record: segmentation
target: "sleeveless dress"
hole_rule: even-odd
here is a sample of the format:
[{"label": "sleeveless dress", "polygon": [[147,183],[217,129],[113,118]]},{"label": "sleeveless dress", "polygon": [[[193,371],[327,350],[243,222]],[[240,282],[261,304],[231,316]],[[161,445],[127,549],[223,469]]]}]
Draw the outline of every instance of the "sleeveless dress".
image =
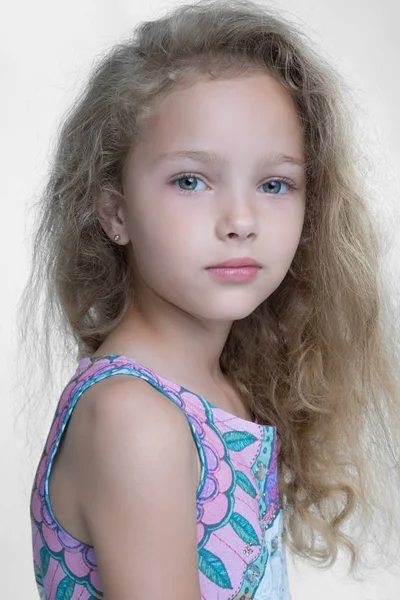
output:
[{"label": "sleeveless dress", "polygon": [[36,473],[30,503],[34,573],[41,600],[91,600],[104,598],[94,548],[72,537],[57,520],[52,510],[49,495],[49,479],[53,462],[63,434],[73,410],[81,395],[88,387],[105,378],[118,374],[131,375],[143,379],[177,405],[185,414],[198,450],[202,465],[200,482],[196,493],[198,561],[201,600],[290,600],[285,548],[282,538],[282,516],[278,490],[277,455],[277,432],[275,427],[257,424],[235,416],[215,406],[202,397],[179,385],[162,377],[129,357],[114,354],[100,357],[88,357],[81,360],[75,373],[62,392]]}]

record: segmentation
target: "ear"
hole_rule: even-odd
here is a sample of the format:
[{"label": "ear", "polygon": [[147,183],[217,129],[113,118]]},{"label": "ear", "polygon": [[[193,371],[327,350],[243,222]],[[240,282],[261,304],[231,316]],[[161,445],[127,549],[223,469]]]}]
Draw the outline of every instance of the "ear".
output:
[{"label": "ear", "polygon": [[[100,224],[108,236],[114,243],[118,243],[120,245],[126,245],[130,240],[130,238],[126,224],[127,224],[126,214],[123,196],[120,197],[108,191],[102,191],[97,202],[97,213]],[[118,241],[114,240],[114,235],[120,235]]]}]

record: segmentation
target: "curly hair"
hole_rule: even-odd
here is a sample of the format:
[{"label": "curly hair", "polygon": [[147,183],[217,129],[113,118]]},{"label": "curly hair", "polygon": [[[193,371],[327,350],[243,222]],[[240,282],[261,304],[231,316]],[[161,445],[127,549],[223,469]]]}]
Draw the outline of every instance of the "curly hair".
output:
[{"label": "curly hair", "polygon": [[400,382],[398,372],[397,317],[382,275],[379,231],[366,200],[349,106],[346,102],[346,85],[332,66],[315,51],[303,32],[273,9],[245,0],[202,1],[176,7],[159,19],[139,23],[130,38],[112,47],[94,65],[88,82],[63,121],[38,210],[31,273],[21,300],[21,337],[25,344],[29,337],[39,353],[46,352],[46,360],[35,360],[35,368],[50,364],[56,352],[51,349],[52,335],[58,350],[64,341],[69,355],[79,359],[94,352],[120,321],[132,302],[133,279],[125,248],[112,243],[99,223],[99,209],[104,190],[110,191],[108,211],[122,194],[121,181],[128,154],[134,147],[155,104],[172,90],[200,79],[234,77],[245,71],[264,70],[288,90],[294,100],[304,136],[306,175],[306,210],[301,240],[290,268],[280,286],[249,316],[233,323],[220,359],[221,368],[233,381],[260,423],[273,424],[279,431],[279,483],[284,522],[284,537],[290,551],[320,567],[332,567],[341,548],[350,555],[352,576],[362,564],[361,555],[371,541],[377,558],[387,565],[397,558],[397,548],[391,557],[389,541],[397,542],[400,535],[391,494],[398,498],[399,484]]}]

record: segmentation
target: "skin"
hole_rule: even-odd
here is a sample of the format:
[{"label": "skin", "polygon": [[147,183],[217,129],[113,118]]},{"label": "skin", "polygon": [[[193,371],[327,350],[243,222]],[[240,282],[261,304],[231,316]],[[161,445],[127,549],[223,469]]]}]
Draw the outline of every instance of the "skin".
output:
[{"label": "skin", "polygon": [[[98,349],[96,355],[115,353],[130,356],[161,375],[208,399],[215,405],[242,418],[251,419],[242,400],[220,371],[219,358],[233,321],[247,316],[279,286],[292,262],[301,234],[305,210],[304,169],[292,164],[258,164],[265,153],[283,153],[303,161],[302,135],[292,98],[273,78],[261,73],[224,81],[202,81],[174,92],[160,102],[148,122],[141,141],[128,157],[123,184],[125,197],[114,220],[103,214],[102,225],[112,240],[117,232],[128,249],[137,280],[133,305],[119,325]],[[141,378],[120,374],[99,381],[84,392],[71,416],[64,444],[57,453],[50,480],[50,498],[57,519],[73,537],[94,547],[105,597],[114,600],[201,600],[197,550],[196,496],[201,468],[198,452],[185,416],[177,406]],[[263,265],[254,281],[230,282],[215,280],[205,268],[234,257],[250,256]],[[157,162],[157,155],[178,150],[196,149],[217,152],[225,162],[207,164],[187,158]],[[288,177],[297,189],[276,183],[265,184],[277,177]],[[193,172],[198,179],[179,178],[183,172]]]},{"label": "skin", "polygon": [[[200,80],[193,85],[177,89],[159,102],[147,123],[141,140],[128,157],[123,181],[124,199],[114,219],[102,218],[102,225],[112,240],[115,234],[121,235],[120,244],[128,245],[132,267],[136,274],[135,303],[119,325],[95,354],[114,352],[135,357],[137,361],[190,389],[227,389],[226,380],[220,370],[219,359],[233,321],[247,317],[279,286],[288,271],[299,242],[304,220],[305,200],[304,152],[301,128],[292,97],[274,78],[265,73],[256,72],[228,80]],[[256,278],[247,282],[226,282],[213,278],[205,268],[231,258],[247,256],[257,260],[262,266]],[[161,154],[190,149],[213,151],[223,158],[221,163],[185,158],[156,160]],[[263,161],[263,156],[280,153],[299,159],[300,166],[272,159]],[[275,181],[276,177],[289,178],[296,189]],[[193,173],[197,179],[181,178],[183,172]],[[238,402],[235,408],[243,412]]]}]

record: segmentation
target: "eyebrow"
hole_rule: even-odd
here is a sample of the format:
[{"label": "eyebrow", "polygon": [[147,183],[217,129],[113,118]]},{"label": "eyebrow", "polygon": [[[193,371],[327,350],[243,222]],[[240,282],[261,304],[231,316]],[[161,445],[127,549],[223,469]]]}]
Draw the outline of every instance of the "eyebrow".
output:
[{"label": "eyebrow", "polygon": [[[178,150],[157,155],[154,160],[154,165],[157,165],[165,161],[172,161],[179,158],[190,158],[205,163],[211,163],[224,165],[228,162],[224,157],[212,151],[192,150]],[[260,160],[260,165],[275,165],[287,163],[300,167],[304,167],[304,161],[298,157],[294,157],[283,153],[266,153]]]}]

